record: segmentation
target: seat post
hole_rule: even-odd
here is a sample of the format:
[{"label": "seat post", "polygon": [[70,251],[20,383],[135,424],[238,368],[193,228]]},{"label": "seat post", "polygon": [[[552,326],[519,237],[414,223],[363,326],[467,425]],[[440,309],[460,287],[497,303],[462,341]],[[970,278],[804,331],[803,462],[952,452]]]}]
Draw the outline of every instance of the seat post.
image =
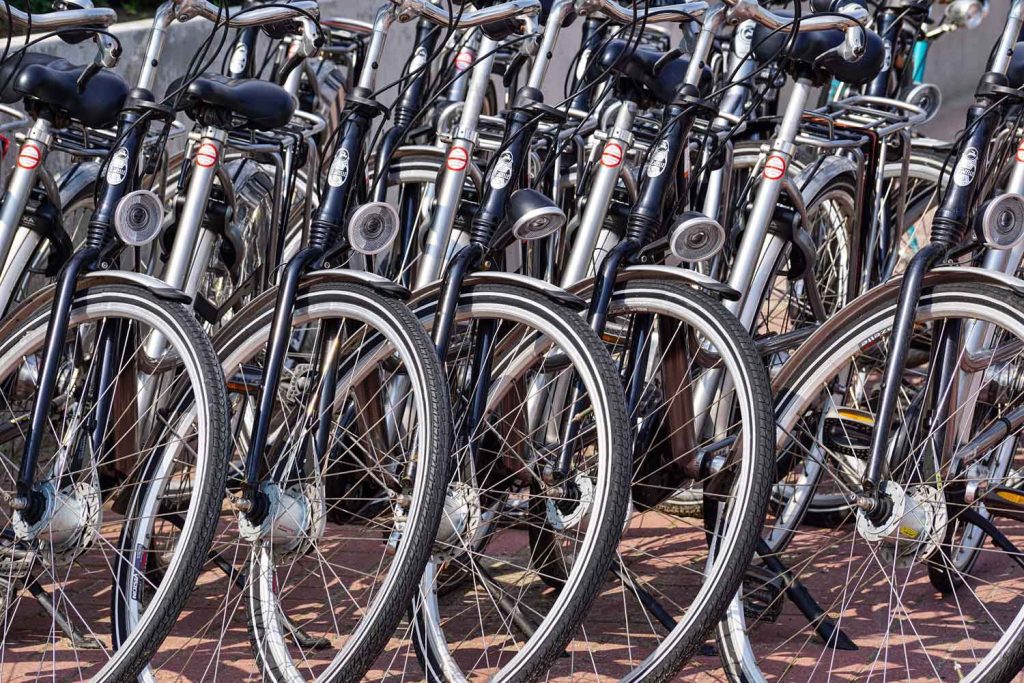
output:
[{"label": "seat post", "polygon": [[[0,208],[0,261],[3,265],[0,275],[0,284],[9,276],[20,277],[20,272],[8,273],[10,253],[32,190],[36,183],[37,174],[45,160],[52,141],[52,122],[44,115],[36,120],[18,151],[14,168],[9,179],[6,195]],[[0,301],[0,312],[6,308],[6,301]],[[8,288],[0,286],[0,291],[8,291]]]},{"label": "seat post", "polygon": [[801,77],[796,80],[780,126],[762,170],[760,183],[752,209],[745,225],[741,242],[730,273],[728,284],[742,295],[736,302],[727,302],[727,307],[749,328],[755,319],[760,303],[760,282],[755,286],[755,276],[773,271],[776,256],[764,252],[770,249],[779,249],[775,239],[769,239],[769,228],[792,155],[801,120],[813,87],[809,78]]}]

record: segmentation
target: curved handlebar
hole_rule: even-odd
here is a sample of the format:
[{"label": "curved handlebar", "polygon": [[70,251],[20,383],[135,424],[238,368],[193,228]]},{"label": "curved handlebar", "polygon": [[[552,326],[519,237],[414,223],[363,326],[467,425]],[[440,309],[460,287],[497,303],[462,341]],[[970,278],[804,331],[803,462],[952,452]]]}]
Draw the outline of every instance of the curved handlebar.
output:
[{"label": "curved handlebar", "polygon": [[199,16],[215,22],[225,23],[232,28],[238,28],[262,26],[305,17],[309,14],[319,17],[319,6],[315,0],[296,0],[288,2],[289,7],[276,6],[248,9],[230,16],[225,9],[214,4],[208,0],[179,0],[174,3],[175,16],[180,22]]},{"label": "curved handlebar", "polygon": [[7,3],[1,13],[6,13],[10,18],[11,26],[17,30],[30,28],[34,31],[51,31],[70,28],[106,28],[116,22],[118,14],[111,8],[96,8],[65,10],[43,13],[27,13]]},{"label": "curved handlebar", "polygon": [[454,15],[445,9],[424,0],[392,0],[397,9],[397,18],[403,22],[420,17],[442,26],[452,26],[458,29],[470,28],[506,19],[536,15],[540,12],[541,6],[539,0],[512,0],[478,10],[466,11]]},{"label": "curved handlebar", "polygon": [[710,4],[702,0],[691,2],[644,9],[624,7],[614,0],[576,0],[576,10],[578,14],[585,15],[600,12],[604,14],[613,21],[623,24],[629,24],[640,21],[648,23],[660,23],[685,22],[698,18],[708,10]]},{"label": "curved handlebar", "polygon": [[724,0],[730,7],[729,16],[736,20],[751,20],[770,29],[784,33],[831,30],[838,29],[845,30],[845,41],[835,49],[842,58],[850,62],[855,62],[863,55],[865,47],[865,23],[869,17],[868,10],[862,5],[854,1],[840,7],[837,12],[825,14],[810,14],[795,22],[794,18],[777,14],[761,6],[757,0]]},{"label": "curved handlebar", "polygon": [[841,13],[831,14],[808,14],[800,18],[799,22],[794,22],[793,18],[777,14],[763,7],[755,0],[723,0],[731,6],[730,17],[740,20],[752,20],[770,29],[784,33],[838,29],[861,28],[869,17],[868,10],[861,5],[853,2],[841,8]]}]

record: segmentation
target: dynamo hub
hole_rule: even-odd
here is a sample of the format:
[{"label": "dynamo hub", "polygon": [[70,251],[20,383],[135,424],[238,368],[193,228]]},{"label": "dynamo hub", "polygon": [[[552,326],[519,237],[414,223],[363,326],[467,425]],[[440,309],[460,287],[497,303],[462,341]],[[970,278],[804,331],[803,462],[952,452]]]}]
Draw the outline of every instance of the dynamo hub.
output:
[{"label": "dynamo hub", "polygon": [[857,514],[857,530],[861,537],[876,547],[883,559],[894,562],[899,566],[908,566],[917,558],[926,558],[931,555],[943,540],[948,519],[948,512],[941,491],[930,485],[918,485],[905,489],[893,481],[886,481],[882,489],[882,495],[888,499],[889,505],[888,513],[880,521],[873,521],[869,512],[860,509]]}]

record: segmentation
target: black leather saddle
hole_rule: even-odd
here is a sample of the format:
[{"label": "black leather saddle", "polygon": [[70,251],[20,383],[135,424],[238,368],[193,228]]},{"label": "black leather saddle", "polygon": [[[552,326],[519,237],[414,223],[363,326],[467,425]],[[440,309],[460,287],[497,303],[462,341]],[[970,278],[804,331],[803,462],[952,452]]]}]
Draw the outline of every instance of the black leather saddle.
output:
[{"label": "black leather saddle", "polygon": [[[282,87],[273,83],[257,79],[232,79],[218,74],[205,74],[190,82],[179,107],[195,120],[208,116],[210,110],[227,120],[233,118],[244,119],[243,126],[257,130],[268,130],[284,126],[289,122],[297,106],[294,98]],[[180,86],[176,81],[167,92],[175,92]]]},{"label": "black leather saddle", "polygon": [[[632,85],[638,98],[666,105],[673,102],[685,81],[685,77],[690,63],[689,56],[682,55],[673,57],[666,53],[640,47],[622,40],[612,40],[602,52],[600,62],[602,69],[610,71],[625,80],[627,87]],[[702,81],[711,73],[704,69]]]},{"label": "black leather saddle", "polygon": [[[831,78],[853,85],[861,85],[872,80],[882,68],[885,50],[883,40],[873,31],[865,29],[864,52],[860,59],[854,62],[847,61],[838,53],[825,54],[845,41],[845,30],[832,29],[821,31],[807,31],[799,33],[789,54],[793,64],[800,75],[810,75],[819,86]],[[785,45],[791,34],[779,32],[773,34],[771,29],[757,24],[752,39],[755,57],[762,63],[768,62],[786,53]],[[792,12],[778,11],[781,16],[792,16]]]},{"label": "black leather saddle", "polygon": [[129,86],[121,76],[108,70],[101,70],[88,81],[83,91],[79,92],[77,81],[86,67],[74,65],[61,58],[39,53],[27,52],[20,57],[14,56],[9,58],[0,65],[0,100],[7,105],[25,99],[31,99],[60,111],[90,127],[107,127],[114,124],[128,94]]}]

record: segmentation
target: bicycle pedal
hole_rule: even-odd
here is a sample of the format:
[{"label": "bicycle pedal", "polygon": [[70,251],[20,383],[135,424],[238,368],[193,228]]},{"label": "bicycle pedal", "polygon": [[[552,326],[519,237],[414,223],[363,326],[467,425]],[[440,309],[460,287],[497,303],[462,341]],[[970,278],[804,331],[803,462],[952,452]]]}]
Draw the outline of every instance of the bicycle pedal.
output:
[{"label": "bicycle pedal", "polygon": [[773,572],[763,567],[752,565],[747,568],[743,581],[741,591],[744,614],[749,619],[770,623],[775,623],[781,614],[783,605],[782,599],[784,588],[782,579]]},{"label": "bicycle pedal", "polygon": [[865,460],[869,459],[871,439],[875,423],[873,415],[865,411],[846,407],[831,408],[824,418],[823,431],[823,441],[825,446],[833,451]]}]

